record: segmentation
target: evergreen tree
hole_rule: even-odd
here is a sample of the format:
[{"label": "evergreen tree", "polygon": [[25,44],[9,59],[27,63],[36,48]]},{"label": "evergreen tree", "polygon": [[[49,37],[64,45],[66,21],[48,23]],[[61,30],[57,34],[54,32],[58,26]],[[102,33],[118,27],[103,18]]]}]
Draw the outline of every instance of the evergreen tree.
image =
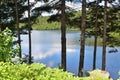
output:
[{"label": "evergreen tree", "polygon": [[66,26],[65,13],[65,0],[61,0],[61,39],[62,51],[61,50],[62,54],[62,57],[61,55],[62,61],[61,60],[62,63],[62,67],[65,71],[66,69]]},{"label": "evergreen tree", "polygon": [[104,20],[103,33],[103,45],[102,58],[102,70],[105,70],[106,66],[106,36],[107,38],[106,34],[107,22],[107,0],[105,0],[104,5]]},{"label": "evergreen tree", "polygon": [[30,17],[30,1],[28,0],[28,28],[29,34],[28,32],[29,36],[29,64],[31,64],[32,63],[31,58],[32,60],[31,55],[31,30]]},{"label": "evergreen tree", "polygon": [[79,67],[78,76],[83,76],[84,60],[84,56],[85,44],[85,35],[86,21],[86,0],[83,0],[82,3],[82,18],[81,29],[81,33],[80,44],[81,42],[80,47],[81,45],[80,52],[80,56]]},{"label": "evergreen tree", "polygon": [[18,34],[17,32],[18,36],[18,40],[19,48],[19,56],[21,59],[22,54],[21,56],[21,41],[20,34],[19,21],[19,15],[18,17],[19,14],[18,9],[17,0],[14,0],[15,5],[16,9],[16,20],[17,30]]},{"label": "evergreen tree", "polygon": [[[1,4],[0,7],[0,21],[2,29],[2,30],[6,28],[7,27],[9,27],[11,29],[15,29],[16,20],[14,19],[16,19],[15,14],[16,16],[16,7],[14,1],[10,0],[11,1],[7,0],[9,1],[6,0],[7,2]],[[17,2],[19,15],[18,16],[21,22],[21,20],[23,20],[24,13],[27,9],[27,7],[28,6],[24,5],[26,1],[25,0],[23,1],[20,0],[18,1]]]}]

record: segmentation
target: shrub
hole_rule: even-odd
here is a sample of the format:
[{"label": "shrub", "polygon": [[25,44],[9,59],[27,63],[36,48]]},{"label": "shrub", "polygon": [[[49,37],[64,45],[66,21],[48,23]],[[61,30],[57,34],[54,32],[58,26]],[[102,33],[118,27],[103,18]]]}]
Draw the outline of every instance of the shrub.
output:
[{"label": "shrub", "polygon": [[62,70],[55,68],[51,69],[53,68],[48,68],[44,65],[42,64],[34,63],[30,65],[24,64],[16,64],[8,62],[4,63],[5,62],[0,62],[0,80],[2,79],[3,80],[79,80],[79,79],[78,77],[74,77],[72,73],[64,72]]},{"label": "shrub", "polygon": [[26,64],[22,64],[7,62],[3,63],[5,62],[0,62],[0,80],[111,80],[113,79],[109,79],[102,77],[100,77],[95,79],[88,77],[76,77],[71,73],[66,71],[65,73],[62,69],[55,68],[51,68],[47,67],[43,64],[35,63],[29,64],[31,65]]},{"label": "shrub", "polygon": [[0,61],[4,61],[4,62],[12,60],[10,59],[15,56],[18,52],[18,48],[17,44],[14,44],[13,39],[14,41],[14,36],[12,34],[11,30],[7,28],[3,31],[0,31]]}]

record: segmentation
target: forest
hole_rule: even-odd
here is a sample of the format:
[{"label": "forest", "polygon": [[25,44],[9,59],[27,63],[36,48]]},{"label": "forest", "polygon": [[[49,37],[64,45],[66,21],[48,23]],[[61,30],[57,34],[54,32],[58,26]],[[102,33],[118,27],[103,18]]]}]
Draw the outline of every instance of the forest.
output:
[{"label": "forest", "polygon": [[[19,0],[1,0],[0,3],[0,66],[0,72],[1,70],[0,79],[3,80],[7,80],[5,79],[14,80],[48,80],[112,80],[111,76],[111,79],[109,74],[107,78],[102,73],[107,72],[106,67],[108,61],[106,59],[109,51],[109,54],[114,54],[119,53],[120,39],[120,0],[92,0],[94,1],[86,0],[77,0],[79,1],[73,0]],[[35,63],[34,61],[34,57],[32,51],[32,36],[37,36],[32,34],[35,30],[41,31],[54,30],[52,31],[59,30],[60,32],[60,56],[61,58],[60,65],[56,66],[59,68],[50,68],[44,64],[42,63]],[[78,40],[77,41],[81,44],[76,44],[80,46],[78,50],[79,50],[79,57],[77,75],[75,75],[71,73],[66,69],[68,69],[67,62],[69,61],[67,58],[69,54],[67,54],[67,35],[68,35],[67,31],[79,31],[80,35]],[[89,76],[85,76],[84,64],[86,64],[85,60],[86,54],[86,37],[90,37],[92,36],[93,38],[93,51],[92,68],[93,74],[89,71]],[[99,70],[97,70],[97,51],[99,47],[98,43],[100,38],[101,40],[101,46],[102,50],[98,50],[101,52],[101,71],[99,75]],[[28,35],[28,42],[27,40],[28,46],[28,54],[23,56],[22,39],[22,35]],[[18,60],[18,62],[11,60],[17,56]],[[52,13],[52,15],[42,16],[45,12],[49,14]],[[118,79],[120,79],[118,76],[112,79],[114,80]],[[113,48],[108,51],[107,49],[108,47]],[[82,4],[78,7],[77,3]],[[44,37],[40,37],[40,39],[46,38]],[[47,34],[49,35],[52,39],[52,35]],[[77,5],[77,9],[75,5]],[[119,75],[118,72],[117,75]],[[47,40],[50,41],[52,40]],[[41,45],[43,44],[38,44]],[[115,48],[118,47],[117,49]],[[18,76],[17,78],[15,77]]]}]

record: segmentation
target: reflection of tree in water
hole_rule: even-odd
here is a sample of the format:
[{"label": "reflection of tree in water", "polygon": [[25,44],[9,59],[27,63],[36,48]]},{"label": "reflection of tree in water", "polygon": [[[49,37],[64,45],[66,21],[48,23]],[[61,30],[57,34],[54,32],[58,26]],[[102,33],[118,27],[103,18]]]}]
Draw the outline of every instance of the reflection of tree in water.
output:
[{"label": "reflection of tree in water", "polygon": [[[90,36],[92,37],[86,37],[86,41],[85,44],[90,46],[94,46],[94,36]],[[102,45],[102,39],[100,38],[98,38],[97,45],[100,46]]]}]

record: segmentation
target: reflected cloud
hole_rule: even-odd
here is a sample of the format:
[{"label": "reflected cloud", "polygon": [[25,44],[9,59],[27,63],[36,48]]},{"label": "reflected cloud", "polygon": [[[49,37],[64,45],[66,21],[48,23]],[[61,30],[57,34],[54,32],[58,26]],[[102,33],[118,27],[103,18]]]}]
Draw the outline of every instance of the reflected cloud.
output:
[{"label": "reflected cloud", "polygon": [[76,49],[74,49],[68,48],[67,51],[68,53],[72,53],[76,52]]},{"label": "reflected cloud", "polygon": [[[57,54],[57,55],[60,54],[61,54],[61,41],[60,37],[61,38],[59,33],[61,32],[59,31],[32,31],[32,35],[31,33],[32,39],[32,55],[34,58],[34,60],[46,59],[45,58],[53,56]],[[74,32],[76,34],[73,34],[73,31],[72,34],[70,31],[67,35],[67,54],[71,55],[71,56],[76,52],[76,48],[78,44],[79,40],[78,42],[78,37],[74,35],[76,35],[77,33],[79,36],[78,32]],[[23,35],[21,36],[23,41],[22,44],[22,49],[23,51],[21,52],[25,53],[28,53],[29,49],[27,48],[29,48],[28,41],[28,36]],[[51,36],[47,35],[50,34],[51,34]],[[70,37],[72,36],[73,38]]]},{"label": "reflected cloud", "polygon": [[60,51],[60,49],[55,48],[51,48],[51,49],[45,52],[40,51],[40,49],[35,50],[33,55],[34,57],[34,59],[43,59],[49,56],[55,55],[57,52],[57,55]]},{"label": "reflected cloud", "polygon": [[[48,57],[51,56],[58,54],[62,53],[61,52],[61,49],[59,48],[50,48],[50,50],[48,50],[45,52],[39,49],[40,48],[35,48],[33,52],[35,53],[31,56],[33,56],[35,60],[38,59],[43,59]],[[71,54],[75,52],[77,50],[68,48],[67,51],[67,53]]]}]

